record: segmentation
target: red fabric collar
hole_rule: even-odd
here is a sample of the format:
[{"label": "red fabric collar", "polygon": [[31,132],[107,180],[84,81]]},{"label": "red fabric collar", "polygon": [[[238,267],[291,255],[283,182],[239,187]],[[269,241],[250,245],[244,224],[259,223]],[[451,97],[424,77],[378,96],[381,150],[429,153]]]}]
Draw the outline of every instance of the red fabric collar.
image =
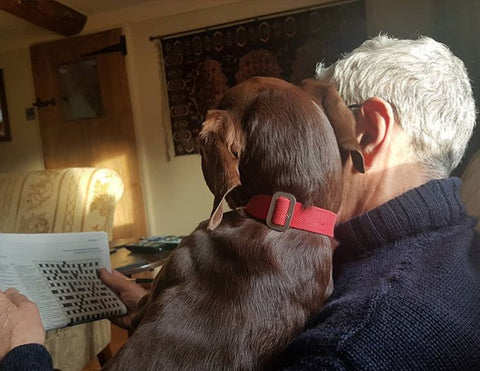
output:
[{"label": "red fabric collar", "polygon": [[337,215],[330,211],[316,207],[312,207],[304,208],[302,203],[296,202],[295,197],[289,193],[278,192],[273,195],[255,195],[251,197],[244,209],[247,213],[256,218],[266,220],[266,224],[272,229],[282,231],[290,227],[291,228],[299,229],[333,237],[335,223]]}]

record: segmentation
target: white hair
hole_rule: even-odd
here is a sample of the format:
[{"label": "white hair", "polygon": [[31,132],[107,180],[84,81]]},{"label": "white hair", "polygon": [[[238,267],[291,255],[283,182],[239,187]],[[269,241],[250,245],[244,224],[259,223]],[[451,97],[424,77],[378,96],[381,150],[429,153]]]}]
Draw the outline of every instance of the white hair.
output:
[{"label": "white hair", "polygon": [[321,63],[317,67],[317,78],[328,81],[336,87],[347,104],[359,104],[374,96],[382,98],[393,106],[397,122],[403,129],[409,138],[415,160],[424,166],[430,177],[435,178],[448,176],[461,160],[475,125],[475,104],[469,79],[463,62],[452,54],[446,46],[428,37],[421,37],[417,40],[400,40],[382,35],[366,41],[362,45],[327,69]]}]

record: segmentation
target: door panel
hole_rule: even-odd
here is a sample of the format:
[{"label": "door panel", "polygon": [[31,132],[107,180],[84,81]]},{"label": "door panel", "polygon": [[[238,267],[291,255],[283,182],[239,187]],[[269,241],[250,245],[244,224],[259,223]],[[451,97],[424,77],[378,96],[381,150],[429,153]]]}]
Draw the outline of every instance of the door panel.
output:
[{"label": "door panel", "polygon": [[[36,95],[43,101],[55,98],[55,104],[37,108],[40,125],[45,165],[47,169],[70,167],[106,167],[117,171],[125,182],[124,194],[116,210],[114,222],[114,238],[126,238],[144,236],[146,232],[144,207],[138,167],[136,144],[124,56],[119,52],[113,52],[86,57],[82,55],[119,43],[121,29],[109,31],[36,45],[30,48]],[[76,111],[91,113],[90,118],[79,118],[69,121],[63,110],[68,108],[68,112]],[[98,95],[100,91],[103,110],[98,117],[91,118],[97,106],[93,103]],[[96,71],[98,78],[98,84],[91,83]],[[68,73],[68,78],[63,77]]]}]

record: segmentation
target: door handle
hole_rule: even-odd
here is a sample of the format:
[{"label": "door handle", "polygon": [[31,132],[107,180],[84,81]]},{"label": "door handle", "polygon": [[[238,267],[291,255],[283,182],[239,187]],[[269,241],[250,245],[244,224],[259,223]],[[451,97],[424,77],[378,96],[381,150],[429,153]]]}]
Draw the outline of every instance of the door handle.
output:
[{"label": "door handle", "polygon": [[33,104],[33,106],[35,106],[38,108],[49,106],[49,105],[54,106],[56,105],[54,97],[49,100],[44,100],[42,101],[38,96]]}]

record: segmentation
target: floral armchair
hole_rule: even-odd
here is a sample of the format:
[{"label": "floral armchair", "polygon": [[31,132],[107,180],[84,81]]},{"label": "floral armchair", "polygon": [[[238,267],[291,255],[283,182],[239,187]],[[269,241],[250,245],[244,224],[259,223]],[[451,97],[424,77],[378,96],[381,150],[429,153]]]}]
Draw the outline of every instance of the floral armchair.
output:
[{"label": "floral armchair", "polygon": [[[114,210],[123,192],[123,182],[117,173],[109,169],[99,168],[69,168],[65,169],[33,171],[25,173],[11,174],[0,174],[0,232],[9,233],[46,233],[61,232],[106,231],[111,241],[112,235]],[[53,358],[54,367],[66,371],[80,370],[109,344],[111,335],[109,321],[103,320],[47,332],[46,346]]]}]

